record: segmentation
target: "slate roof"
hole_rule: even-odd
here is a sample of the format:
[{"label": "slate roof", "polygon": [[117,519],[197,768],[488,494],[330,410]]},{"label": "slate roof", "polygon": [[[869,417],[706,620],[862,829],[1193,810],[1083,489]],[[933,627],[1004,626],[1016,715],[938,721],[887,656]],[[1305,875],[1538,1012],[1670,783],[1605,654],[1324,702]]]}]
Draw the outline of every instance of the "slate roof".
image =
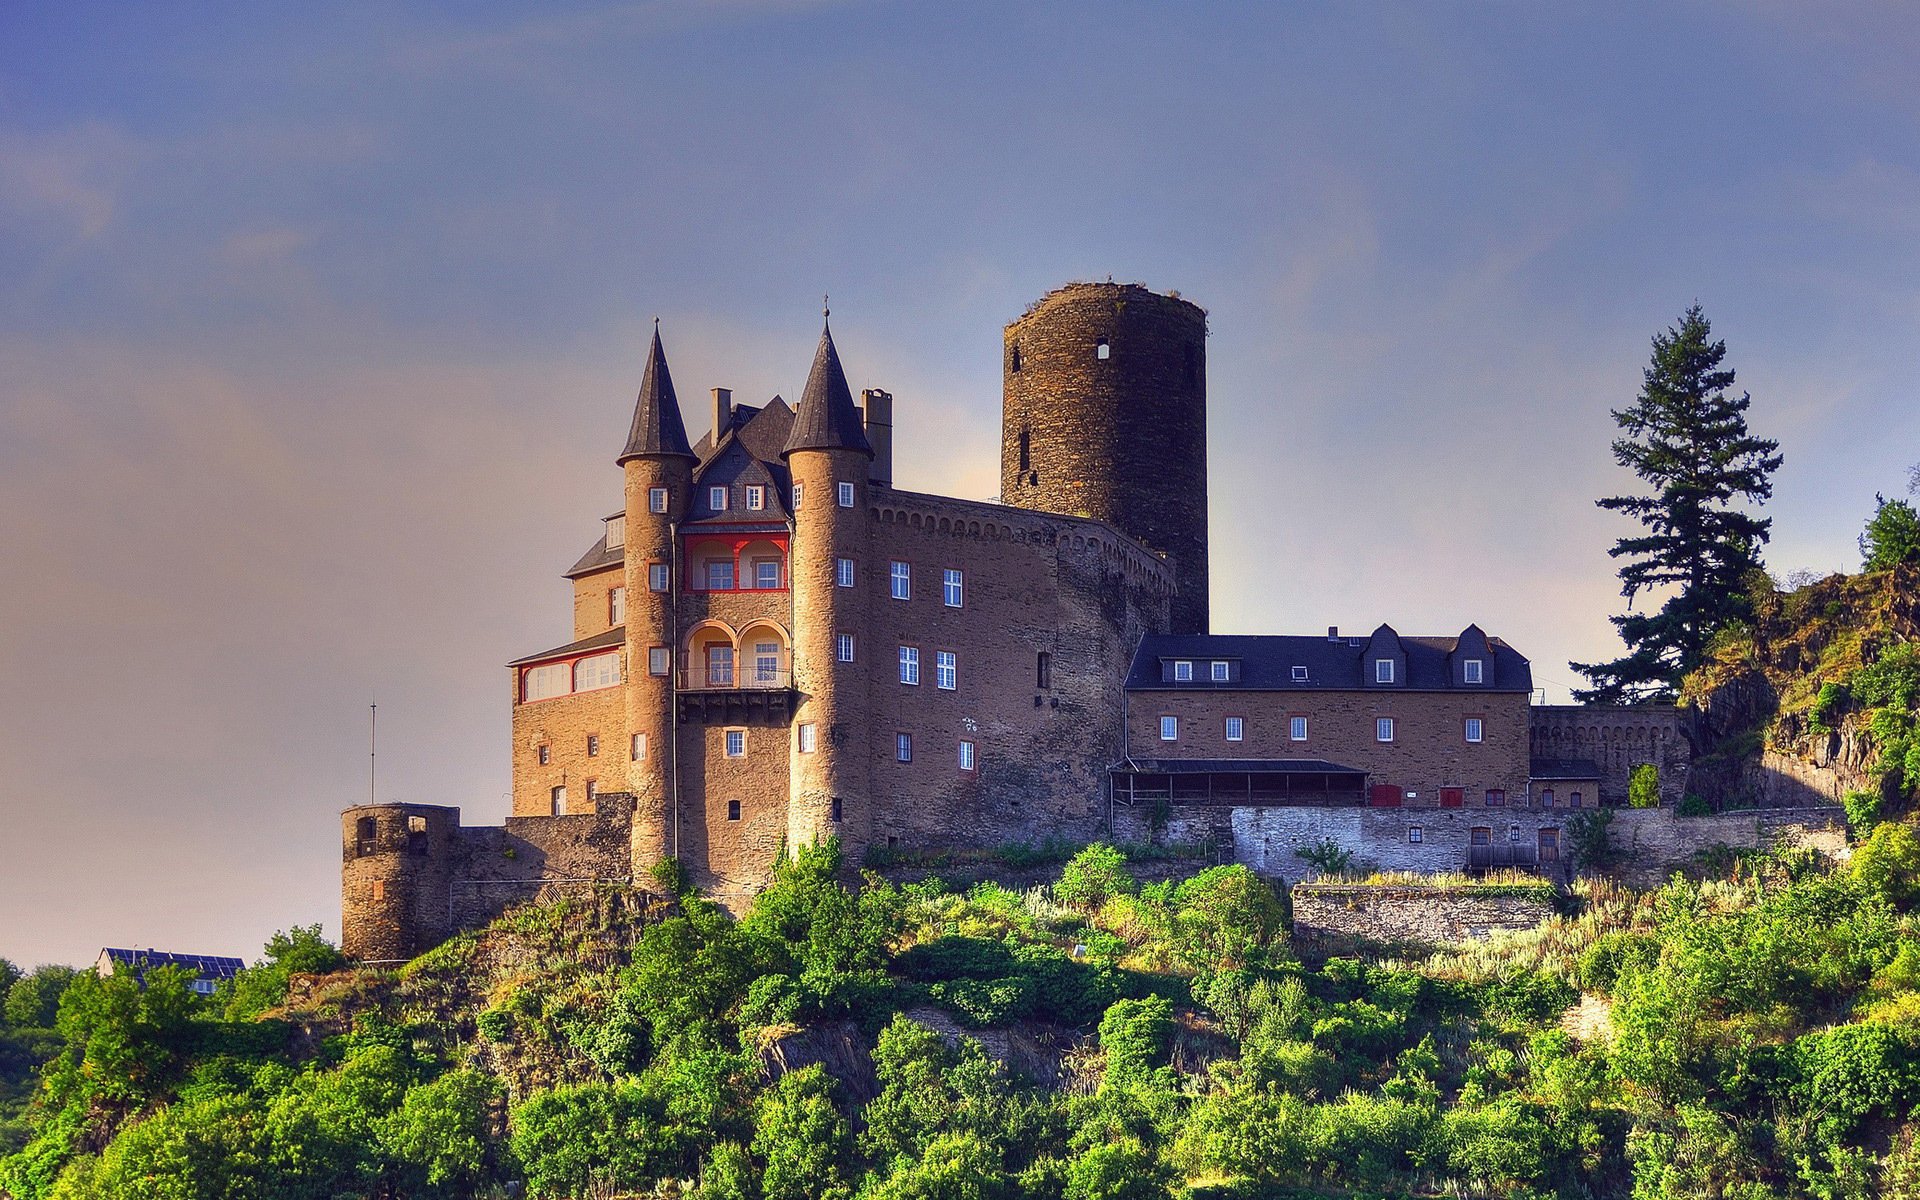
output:
[{"label": "slate roof", "polygon": [[853,449],[873,457],[873,450],[866,437],[860,412],[855,405],[829,329],[825,326],[790,434],[781,454],[808,449]]},{"label": "slate roof", "polygon": [[550,659],[623,645],[625,640],[624,624],[589,638],[513,660],[507,666],[516,667]]},{"label": "slate roof", "polygon": [[[1137,650],[1126,683],[1127,690],[1327,691],[1332,690],[1375,690],[1364,683],[1362,657],[1368,638],[1280,635],[1148,635]],[[1454,690],[1448,660],[1459,639],[1454,637],[1401,636],[1399,640],[1407,659],[1406,684],[1378,690],[1411,691]],[[1493,667],[1486,684],[1462,686],[1457,690],[1487,692],[1532,692],[1529,660],[1498,638],[1488,638]],[[1196,666],[1193,681],[1175,683],[1163,680],[1159,662],[1165,659],[1193,660],[1198,664],[1220,660],[1239,660],[1239,679],[1228,682],[1212,682],[1205,667]],[[1291,676],[1294,665],[1307,667],[1307,681],[1297,681]]]},{"label": "slate roof", "polygon": [[146,970],[169,966],[183,966],[194,970],[200,978],[215,981],[230,979],[246,966],[244,961],[238,957],[185,954],[159,951],[150,948],[141,950],[108,947],[102,950],[102,955],[109,959],[116,970],[129,969],[142,976]]},{"label": "slate roof", "polygon": [[1530,778],[1538,780],[1599,781],[1602,777],[1601,769],[1596,763],[1586,760],[1557,760],[1536,758],[1530,761]]},{"label": "slate roof", "polygon": [[1336,774],[1365,775],[1365,771],[1318,759],[1136,759],[1130,760],[1131,769],[1143,773],[1191,774],[1199,773]]},{"label": "slate roof", "polygon": [[622,464],[634,458],[646,456],[667,456],[694,457],[689,445],[656,323],[640,393],[637,400],[629,437],[624,450],[616,462]]}]

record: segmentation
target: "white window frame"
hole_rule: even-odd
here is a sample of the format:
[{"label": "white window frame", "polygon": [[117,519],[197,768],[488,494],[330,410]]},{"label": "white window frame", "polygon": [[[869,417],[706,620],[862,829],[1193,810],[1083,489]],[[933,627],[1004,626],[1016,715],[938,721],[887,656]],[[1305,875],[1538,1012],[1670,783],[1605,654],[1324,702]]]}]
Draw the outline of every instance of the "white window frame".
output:
[{"label": "white window frame", "polygon": [[854,559],[840,556],[836,561],[836,587],[849,588],[854,586],[855,576]]},{"label": "white window frame", "polygon": [[943,602],[946,607],[957,608],[963,607],[964,595],[964,577],[961,569],[946,567],[943,571]]},{"label": "white window frame", "polygon": [[576,660],[573,665],[572,690],[578,692],[597,690],[617,686],[620,682],[619,651],[608,651]]},{"label": "white window frame", "polygon": [[896,762],[904,764],[913,762],[913,740],[911,732],[896,732]]},{"label": "white window frame", "polygon": [[797,729],[797,746],[798,752],[803,754],[815,752],[817,745],[817,727],[815,723],[807,722],[799,725]]},{"label": "white window frame", "polygon": [[1216,660],[1210,663],[1210,680],[1216,682],[1225,682],[1230,680],[1230,663]]},{"label": "white window frame", "polygon": [[889,567],[889,592],[892,599],[905,601],[911,598],[911,564],[902,560],[891,560]]},{"label": "white window frame", "polygon": [[609,589],[608,595],[609,615],[609,626],[618,626],[624,623],[626,603],[626,590],[624,586],[617,586]]},{"label": "white window frame", "polygon": [[855,661],[856,642],[854,634],[841,632],[836,635],[836,657],[839,662],[850,663]]},{"label": "white window frame", "polygon": [[648,670],[650,675],[658,677],[670,674],[672,666],[671,648],[664,646],[653,646],[648,649]]},{"label": "white window frame", "polygon": [[1483,664],[1481,659],[1475,658],[1465,660],[1463,666],[1463,681],[1468,684],[1481,684],[1483,680]]},{"label": "white window frame", "polygon": [[1295,665],[1291,667],[1291,682],[1309,682],[1310,676],[1308,667],[1300,665]]},{"label": "white window frame", "polygon": [[1230,742],[1239,742],[1244,741],[1244,718],[1240,716],[1226,716],[1225,721],[1225,739]]},{"label": "white window frame", "polygon": [[[781,587],[780,572],[780,562],[776,559],[755,559],[752,564],[754,575],[754,582],[753,586],[755,590],[777,590]],[[763,573],[771,567],[772,582],[767,582],[763,577]]]},{"label": "white window frame", "polygon": [[1193,662],[1189,660],[1176,660],[1173,665],[1173,678],[1175,682],[1190,682],[1193,678]]},{"label": "white window frame", "polygon": [[1178,740],[1179,717],[1172,715],[1162,715],[1159,719],[1159,726],[1160,740],[1172,742]]},{"label": "white window frame", "polygon": [[746,485],[745,490],[745,502],[747,510],[758,511],[763,510],[765,506],[765,490],[764,485]]},{"label": "white window frame", "polygon": [[909,686],[919,686],[920,680],[919,647],[901,645],[899,649],[899,680],[901,684]]},{"label": "white window frame", "polygon": [[1375,684],[1393,684],[1395,680],[1395,660],[1388,658],[1375,659]]},{"label": "white window frame", "polygon": [[630,744],[630,755],[631,761],[645,761],[648,753],[648,735],[644,732],[638,732],[631,735]]},{"label": "white window frame", "polygon": [[649,487],[648,492],[649,511],[658,514],[663,514],[668,511],[669,497],[669,489],[665,487]]},{"label": "white window frame", "polygon": [[1419,825],[1412,825],[1408,827],[1408,842],[1411,844],[1423,844],[1424,839],[1423,832],[1423,827]]},{"label": "white window frame", "polygon": [[572,664],[566,662],[541,664],[524,668],[522,675],[522,702],[533,702],[571,694],[573,682]]},{"label": "white window frame", "polygon": [[723,730],[723,743],[725,756],[729,758],[745,758],[747,754],[747,730],[743,727],[731,727]]},{"label": "white window frame", "polygon": [[940,690],[957,690],[957,652],[936,650],[936,687]]},{"label": "white window frame", "polygon": [[621,514],[605,520],[606,536],[605,548],[609,551],[622,547],[624,543],[625,516]]},{"label": "white window frame", "polygon": [[959,741],[957,754],[959,771],[970,772],[976,770],[976,750],[975,743],[970,740],[963,739]]},{"label": "white window frame", "polygon": [[793,483],[791,491],[791,499],[792,507],[796,512],[800,509],[804,492],[804,485],[801,483]]},{"label": "white window frame", "polygon": [[648,564],[648,574],[649,590],[658,593],[663,593],[669,590],[671,577],[669,564],[664,562],[653,562]]},{"label": "white window frame", "polygon": [[1307,741],[1309,736],[1309,717],[1296,714],[1289,717],[1289,735],[1291,741],[1300,742]]},{"label": "white window frame", "polygon": [[1467,717],[1464,721],[1463,731],[1466,743],[1478,744],[1484,742],[1484,720],[1479,717]]},{"label": "white window frame", "polygon": [[[739,590],[737,574],[733,560],[722,558],[705,560],[703,564],[705,591],[728,591]],[[714,581],[718,571],[724,571],[727,582],[724,586],[717,586]]]},{"label": "white window frame", "polygon": [[722,485],[709,486],[709,508],[717,512],[724,512],[729,510],[729,487]]},{"label": "white window frame", "polygon": [[1393,743],[1395,739],[1395,719],[1390,716],[1376,717],[1376,743]]},{"label": "white window frame", "polygon": [[856,498],[854,483],[847,481],[839,481],[836,488],[836,497],[838,506],[842,508],[854,508]]}]

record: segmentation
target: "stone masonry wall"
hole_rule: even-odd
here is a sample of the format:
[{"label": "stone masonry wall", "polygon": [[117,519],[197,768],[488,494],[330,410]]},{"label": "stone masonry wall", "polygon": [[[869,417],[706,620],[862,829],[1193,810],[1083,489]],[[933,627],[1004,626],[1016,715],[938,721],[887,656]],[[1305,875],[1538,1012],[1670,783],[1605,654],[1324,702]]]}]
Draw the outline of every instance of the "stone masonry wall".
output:
[{"label": "stone masonry wall", "polygon": [[[591,780],[596,790],[625,791],[630,755],[625,688],[617,686],[512,705],[512,746],[513,812],[516,817],[551,816],[551,788],[566,787],[566,814],[592,812],[595,803],[587,797]],[[548,763],[539,763],[540,747],[548,747]],[[509,672],[513,688],[519,688],[517,673]],[[627,678],[628,666],[622,661],[622,678]],[[624,648],[614,647],[610,651],[625,656]]]},{"label": "stone masonry wall", "polygon": [[1660,768],[1661,796],[1663,804],[1678,804],[1687,792],[1692,751],[1676,707],[1665,705],[1609,706],[1541,706],[1532,708],[1530,718],[1531,755],[1541,759],[1590,760],[1601,768],[1601,797],[1604,804],[1626,804],[1629,778],[1634,766],[1651,761]]},{"label": "stone masonry wall", "polygon": [[1436,947],[1486,939],[1494,933],[1533,929],[1554,914],[1553,904],[1543,900],[1509,896],[1478,895],[1469,890],[1383,887],[1325,884],[1302,884],[1291,890],[1295,938],[1310,943],[1332,937],[1353,938]]}]

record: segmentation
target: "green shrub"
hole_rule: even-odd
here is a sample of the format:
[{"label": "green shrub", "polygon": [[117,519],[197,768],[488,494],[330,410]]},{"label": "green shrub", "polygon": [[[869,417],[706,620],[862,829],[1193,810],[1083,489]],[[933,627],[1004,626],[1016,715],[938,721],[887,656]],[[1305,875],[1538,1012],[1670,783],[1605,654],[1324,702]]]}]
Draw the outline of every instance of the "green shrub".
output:
[{"label": "green shrub", "polygon": [[1126,866],[1126,860],[1119,849],[1104,843],[1093,843],[1079,852],[1064,867],[1059,881],[1053,885],[1053,895],[1058,902],[1085,911],[1096,910],[1112,896],[1131,893],[1137,889],[1137,882]]},{"label": "green shrub", "polygon": [[1920,839],[1909,824],[1884,822],[1876,826],[1866,841],[1855,850],[1850,866],[1853,877],[1871,893],[1883,897],[1892,904],[1905,906],[1920,898]]},{"label": "green shrub", "polygon": [[1713,810],[1711,805],[1705,798],[1693,793],[1686,793],[1677,808],[1677,814],[1682,817],[1700,817],[1710,815]]},{"label": "green shrub", "polygon": [[1870,1115],[1903,1115],[1914,1101],[1920,1100],[1920,1040],[1881,1024],[1849,1024],[1806,1035],[1794,1042],[1787,1055],[1793,1072],[1792,1095],[1819,1123],[1824,1140],[1837,1141],[1846,1137]]},{"label": "green shrub", "polygon": [[1343,875],[1351,869],[1355,857],[1354,852],[1341,846],[1335,839],[1328,837],[1317,843],[1296,847],[1295,853],[1303,861],[1324,875]]},{"label": "green shrub", "polygon": [[1660,772],[1656,763],[1640,763],[1632,769],[1629,779],[1629,802],[1631,807],[1641,809],[1658,807],[1661,801],[1660,790]]},{"label": "green shrub", "polygon": [[1863,559],[1863,569],[1867,571],[1882,571],[1903,564],[1920,562],[1920,515],[1910,503],[1900,500],[1888,501],[1876,493],[1876,509],[1859,538],[1859,546]]},{"label": "green shrub", "polygon": [[1582,810],[1570,816],[1567,821],[1569,844],[1575,861],[1582,866],[1603,870],[1612,864],[1616,857],[1610,838],[1610,828],[1615,819],[1615,810],[1604,808]]},{"label": "green shrub", "polygon": [[1880,819],[1882,804],[1881,792],[1875,791],[1850,791],[1844,796],[1843,803],[1849,828],[1857,835],[1867,834]]},{"label": "green shrub", "polygon": [[1809,710],[1808,717],[1809,726],[1814,732],[1831,733],[1837,719],[1850,700],[1849,690],[1843,683],[1827,682],[1821,686]]}]

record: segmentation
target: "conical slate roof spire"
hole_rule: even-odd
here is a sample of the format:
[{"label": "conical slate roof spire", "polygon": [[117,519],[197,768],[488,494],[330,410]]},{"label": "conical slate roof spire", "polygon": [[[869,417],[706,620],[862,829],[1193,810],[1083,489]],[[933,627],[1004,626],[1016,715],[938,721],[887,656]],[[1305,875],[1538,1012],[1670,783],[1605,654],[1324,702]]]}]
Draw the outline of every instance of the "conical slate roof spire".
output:
[{"label": "conical slate roof spire", "polygon": [[672,456],[695,458],[688,441],[670,374],[663,350],[656,320],[649,356],[635,410],[629,438],[617,463],[622,464],[634,458]]},{"label": "conical slate roof spire", "polygon": [[789,436],[782,452],[783,458],[798,450],[829,449],[848,449],[860,451],[871,458],[874,452],[865,435],[860,413],[854,404],[848,383],[828,327],[823,320],[823,333]]}]

